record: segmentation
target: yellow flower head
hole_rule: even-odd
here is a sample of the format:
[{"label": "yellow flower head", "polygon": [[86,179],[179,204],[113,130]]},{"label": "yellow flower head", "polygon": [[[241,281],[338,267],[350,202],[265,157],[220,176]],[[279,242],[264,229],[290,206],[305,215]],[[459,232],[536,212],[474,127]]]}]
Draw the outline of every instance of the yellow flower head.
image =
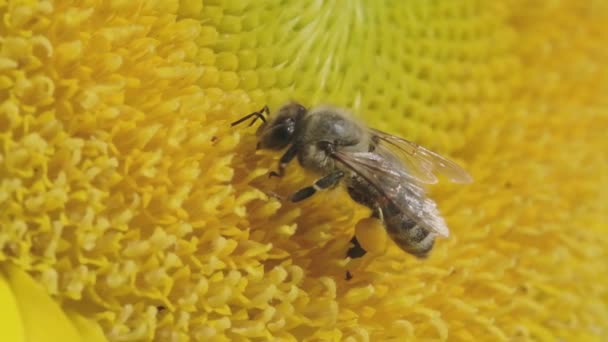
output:
[{"label": "yellow flower head", "polygon": [[[0,1],[0,294],[6,336],[12,340],[95,340],[224,341],[252,339],[381,341],[388,340],[605,340],[608,336],[608,138],[608,37],[605,33],[608,10],[606,1],[370,1],[94,1],[8,1]],[[322,193],[297,205],[277,199],[307,185],[316,177],[293,163],[281,180],[267,178],[281,153],[256,152],[254,129],[230,128],[230,122],[267,104],[272,109],[291,99],[310,105],[329,103],[348,108],[370,125],[419,143],[459,161],[476,179],[469,187],[444,183],[429,189],[451,229],[451,238],[438,240],[429,259],[417,260],[389,243],[356,261],[344,257],[355,228],[367,246],[383,245],[383,233],[360,228],[369,210],[354,203],[342,189]],[[355,278],[344,280],[347,268]]]}]

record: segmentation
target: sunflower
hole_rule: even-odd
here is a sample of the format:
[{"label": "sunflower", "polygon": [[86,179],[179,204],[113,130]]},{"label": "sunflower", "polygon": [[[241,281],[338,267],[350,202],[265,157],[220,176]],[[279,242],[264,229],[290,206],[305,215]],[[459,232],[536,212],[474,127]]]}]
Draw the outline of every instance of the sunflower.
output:
[{"label": "sunflower", "polygon": [[[608,4],[604,1],[476,1],[472,0],[344,1],[61,1],[1,1],[0,7],[0,292],[4,341],[121,341],[344,340],[604,340],[608,338],[608,138],[608,38],[606,31]],[[295,206],[277,198],[309,184],[314,177],[294,163],[281,180],[267,179],[280,154],[255,151],[254,129],[230,128],[230,122],[267,104],[272,109],[291,99],[310,105],[329,103],[348,108],[370,125],[417,142],[461,163],[476,180],[467,186],[442,183],[429,189],[451,229],[451,238],[438,240],[430,258],[418,261],[390,243],[356,261],[344,257],[355,228],[370,212],[350,200],[343,190],[324,192]],[[380,227],[361,242],[383,241]],[[348,268],[355,278],[343,279]]]}]

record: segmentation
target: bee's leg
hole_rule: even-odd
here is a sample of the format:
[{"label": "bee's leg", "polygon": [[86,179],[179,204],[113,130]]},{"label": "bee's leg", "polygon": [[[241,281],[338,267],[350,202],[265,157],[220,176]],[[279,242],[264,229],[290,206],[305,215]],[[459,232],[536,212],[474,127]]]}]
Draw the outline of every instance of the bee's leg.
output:
[{"label": "bee's leg", "polygon": [[[364,256],[367,252],[361,245],[357,239],[355,234],[351,240],[352,247],[349,248],[346,254],[346,256],[352,259],[360,258]],[[384,222],[384,217],[383,212],[381,207],[376,206],[372,213],[371,217],[378,219],[382,222]],[[345,280],[349,280],[353,278],[352,272],[348,271],[347,270]],[[353,192],[354,196],[357,194]]]},{"label": "bee's leg", "polygon": [[[367,252],[368,251],[364,250],[358,241],[356,237],[357,236],[353,236],[350,242],[353,246],[349,248],[346,254],[346,256],[351,258],[352,259],[360,258],[364,256]],[[345,278],[347,281],[352,279],[353,277],[352,273],[348,270],[347,269],[345,276]]]},{"label": "bee's leg", "polygon": [[269,175],[269,177],[281,177],[284,175],[285,169],[288,163],[293,160],[296,155],[298,150],[296,145],[292,144],[279,160],[279,162],[278,171],[271,171]]},{"label": "bee's leg", "polygon": [[372,216],[373,217],[377,217],[384,225],[384,215],[381,207],[377,206],[376,207]]},{"label": "bee's leg", "polygon": [[[360,244],[357,239],[355,234],[351,240],[351,242],[353,245],[347,252],[347,257],[350,257],[354,259],[364,256],[367,252]],[[380,221],[384,223],[384,217],[383,212],[381,207],[376,206],[371,216],[373,218],[379,219]]]},{"label": "bee's leg", "polygon": [[353,259],[363,257],[367,252],[366,250],[362,248],[362,247],[355,236],[353,236],[350,242],[354,245],[353,246],[349,248],[346,255],[349,257]]},{"label": "bee's leg", "polygon": [[303,200],[312,196],[319,190],[327,189],[337,184],[344,175],[344,171],[336,171],[332,173],[319,179],[311,186],[306,187],[300,190],[293,194],[290,198],[292,202],[297,202]]}]

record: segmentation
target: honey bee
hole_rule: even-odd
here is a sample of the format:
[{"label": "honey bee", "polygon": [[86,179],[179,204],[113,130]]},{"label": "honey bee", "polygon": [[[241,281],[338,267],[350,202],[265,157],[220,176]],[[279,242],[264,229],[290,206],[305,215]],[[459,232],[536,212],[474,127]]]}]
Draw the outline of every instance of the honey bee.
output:
[{"label": "honey bee", "polygon": [[[449,237],[449,230],[434,201],[426,196],[422,184],[435,184],[438,180],[435,174],[443,175],[454,182],[467,183],[472,181],[470,175],[455,163],[415,143],[366,126],[357,120],[346,110],[324,105],[308,109],[299,103],[291,102],[281,107],[272,118],[267,106],[232,123],[232,127],[252,118],[250,126],[259,119],[263,123],[257,128],[258,148],[277,150],[287,149],[279,160],[278,169],[271,172],[270,176],[282,177],[289,162],[296,158],[301,166],[318,173],[321,177],[311,185],[303,188],[289,197],[292,202],[298,202],[310,197],[320,190],[333,188],[340,183],[344,184],[351,198],[372,210],[372,216],[382,222],[390,238],[404,251],[420,258],[426,257],[433,247],[436,236]],[[353,245],[346,254],[353,258],[362,256],[366,253],[354,236],[352,240]]]}]

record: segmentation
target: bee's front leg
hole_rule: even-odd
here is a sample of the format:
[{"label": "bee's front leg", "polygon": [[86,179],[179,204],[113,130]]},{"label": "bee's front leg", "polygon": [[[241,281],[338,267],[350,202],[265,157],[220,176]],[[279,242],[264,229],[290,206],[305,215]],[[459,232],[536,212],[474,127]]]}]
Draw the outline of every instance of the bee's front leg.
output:
[{"label": "bee's front leg", "polygon": [[279,160],[279,164],[278,169],[277,171],[271,171],[269,175],[269,177],[281,177],[284,175],[287,164],[294,159],[294,158],[297,154],[298,150],[297,146],[294,144],[292,144]]}]

